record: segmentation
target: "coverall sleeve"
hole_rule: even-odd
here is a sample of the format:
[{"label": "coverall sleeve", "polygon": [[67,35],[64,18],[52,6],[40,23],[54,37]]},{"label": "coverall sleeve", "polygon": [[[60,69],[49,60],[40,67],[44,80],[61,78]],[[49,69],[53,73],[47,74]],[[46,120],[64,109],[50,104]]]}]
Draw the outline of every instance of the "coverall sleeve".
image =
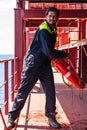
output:
[{"label": "coverall sleeve", "polygon": [[53,41],[51,36],[50,35],[47,30],[41,30],[39,34],[38,41],[39,39],[39,42],[41,45],[42,52],[47,56],[51,58],[57,58],[57,59],[61,58],[65,58],[69,57],[69,54],[66,52],[54,49],[52,41]]}]

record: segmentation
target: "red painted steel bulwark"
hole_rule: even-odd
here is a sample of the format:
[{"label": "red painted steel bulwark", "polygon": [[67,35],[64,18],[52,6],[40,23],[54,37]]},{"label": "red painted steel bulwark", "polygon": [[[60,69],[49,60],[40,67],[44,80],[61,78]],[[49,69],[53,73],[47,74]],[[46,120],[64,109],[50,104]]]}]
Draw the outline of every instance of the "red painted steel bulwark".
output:
[{"label": "red painted steel bulwark", "polygon": [[[73,19],[80,18],[78,19],[83,18],[87,18],[87,10],[76,10],[78,9],[74,10],[75,9],[71,10],[60,10],[60,20],[61,18],[65,19],[69,19],[67,18]],[[45,10],[47,9],[32,9],[28,10],[24,10],[25,18],[45,18]],[[83,14],[84,14],[84,15],[83,16]]]}]

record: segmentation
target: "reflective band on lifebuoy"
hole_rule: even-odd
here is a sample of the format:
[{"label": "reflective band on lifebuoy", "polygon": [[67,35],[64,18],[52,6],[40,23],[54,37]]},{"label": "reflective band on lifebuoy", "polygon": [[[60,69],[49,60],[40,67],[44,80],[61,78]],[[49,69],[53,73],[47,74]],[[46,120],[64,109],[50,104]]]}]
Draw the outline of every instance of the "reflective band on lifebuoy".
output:
[{"label": "reflective band on lifebuoy", "polygon": [[[72,66],[65,61],[63,60],[59,61],[61,60],[55,60],[54,58],[53,62],[54,60],[54,66],[56,69],[57,70],[61,72],[64,77],[66,77],[66,79],[68,79],[72,84],[78,88],[82,89],[84,86],[84,84],[81,80],[78,75],[75,71]],[[81,82],[80,83],[80,81],[81,81]]]},{"label": "reflective band on lifebuoy", "polygon": [[67,78],[71,75],[70,71],[69,73],[68,71],[64,76]]},{"label": "reflective band on lifebuoy", "polygon": [[67,69],[70,70],[71,68],[71,66],[67,66]]}]

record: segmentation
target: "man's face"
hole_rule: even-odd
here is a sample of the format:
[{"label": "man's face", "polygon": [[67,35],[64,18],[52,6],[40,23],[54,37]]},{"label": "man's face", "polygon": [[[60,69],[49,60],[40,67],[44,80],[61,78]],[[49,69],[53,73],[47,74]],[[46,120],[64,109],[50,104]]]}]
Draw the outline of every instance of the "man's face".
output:
[{"label": "man's face", "polygon": [[56,12],[52,11],[49,11],[48,16],[47,14],[46,19],[47,21],[50,25],[55,26],[57,21],[58,21],[58,16],[57,18]]}]

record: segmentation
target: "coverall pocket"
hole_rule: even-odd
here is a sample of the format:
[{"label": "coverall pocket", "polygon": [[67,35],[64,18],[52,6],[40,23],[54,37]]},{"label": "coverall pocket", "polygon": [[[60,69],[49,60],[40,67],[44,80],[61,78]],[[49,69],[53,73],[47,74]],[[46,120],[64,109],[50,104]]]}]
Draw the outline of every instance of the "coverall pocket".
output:
[{"label": "coverall pocket", "polygon": [[30,54],[29,57],[28,56],[25,60],[26,67],[34,67],[34,55]]}]

